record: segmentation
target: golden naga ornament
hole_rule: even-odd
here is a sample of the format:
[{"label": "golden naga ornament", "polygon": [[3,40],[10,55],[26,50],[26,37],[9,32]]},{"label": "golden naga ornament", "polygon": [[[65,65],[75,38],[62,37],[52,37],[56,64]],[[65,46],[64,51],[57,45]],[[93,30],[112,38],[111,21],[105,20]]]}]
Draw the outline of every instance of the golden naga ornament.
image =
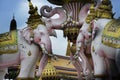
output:
[{"label": "golden naga ornament", "polygon": [[100,5],[96,11],[96,17],[99,18],[106,18],[110,19],[113,18],[113,14],[114,15],[112,11],[112,5],[110,0],[103,0],[102,3],[101,5],[100,3]]}]

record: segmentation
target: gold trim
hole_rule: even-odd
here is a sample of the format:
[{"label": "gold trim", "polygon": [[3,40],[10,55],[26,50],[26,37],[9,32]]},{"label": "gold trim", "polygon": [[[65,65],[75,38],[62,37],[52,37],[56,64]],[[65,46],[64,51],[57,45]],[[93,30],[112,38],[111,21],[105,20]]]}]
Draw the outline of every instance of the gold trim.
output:
[{"label": "gold trim", "polygon": [[15,80],[35,80],[35,78],[18,78]]},{"label": "gold trim", "polygon": [[101,10],[97,9],[99,10],[96,10],[96,17],[99,18],[105,18],[112,19],[113,17],[113,13],[111,11],[107,11]]},{"label": "gold trim", "polygon": [[[109,36],[114,36],[112,37],[119,38],[120,37],[120,33],[119,35],[120,31],[120,20],[112,20],[108,23],[107,23],[106,27],[104,29],[103,33]],[[108,32],[108,30],[109,30],[109,31]]]}]

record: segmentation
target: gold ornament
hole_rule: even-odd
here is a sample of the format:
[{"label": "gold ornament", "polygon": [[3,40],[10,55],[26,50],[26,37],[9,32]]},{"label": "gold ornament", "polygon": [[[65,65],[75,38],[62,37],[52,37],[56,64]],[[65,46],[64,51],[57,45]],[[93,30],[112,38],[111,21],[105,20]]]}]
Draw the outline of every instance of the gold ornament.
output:
[{"label": "gold ornament", "polygon": [[31,56],[32,54],[30,50],[28,53],[28,56]]},{"label": "gold ornament", "polygon": [[33,78],[17,78],[17,80],[36,80]]}]

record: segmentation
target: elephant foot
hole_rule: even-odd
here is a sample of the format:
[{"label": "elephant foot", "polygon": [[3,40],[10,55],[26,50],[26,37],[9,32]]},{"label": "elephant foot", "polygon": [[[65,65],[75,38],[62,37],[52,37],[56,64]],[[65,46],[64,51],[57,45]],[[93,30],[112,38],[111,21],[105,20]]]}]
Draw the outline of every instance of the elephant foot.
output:
[{"label": "elephant foot", "polygon": [[38,77],[42,76],[41,75],[41,74],[38,70],[36,73],[37,78]]},{"label": "elephant foot", "polygon": [[94,75],[95,80],[98,80],[96,79],[101,80],[105,80],[109,77],[108,76],[103,74],[104,75]]},{"label": "elephant foot", "polygon": [[15,80],[35,80],[35,78],[18,78]]}]

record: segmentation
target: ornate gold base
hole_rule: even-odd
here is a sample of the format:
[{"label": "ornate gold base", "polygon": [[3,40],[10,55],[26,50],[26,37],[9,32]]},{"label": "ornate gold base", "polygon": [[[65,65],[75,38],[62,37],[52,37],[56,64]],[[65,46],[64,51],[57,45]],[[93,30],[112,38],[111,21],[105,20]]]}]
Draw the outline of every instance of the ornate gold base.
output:
[{"label": "ornate gold base", "polygon": [[39,80],[42,80],[42,78],[39,78]]},{"label": "ornate gold base", "polygon": [[15,80],[35,80],[35,78],[18,78]]}]

